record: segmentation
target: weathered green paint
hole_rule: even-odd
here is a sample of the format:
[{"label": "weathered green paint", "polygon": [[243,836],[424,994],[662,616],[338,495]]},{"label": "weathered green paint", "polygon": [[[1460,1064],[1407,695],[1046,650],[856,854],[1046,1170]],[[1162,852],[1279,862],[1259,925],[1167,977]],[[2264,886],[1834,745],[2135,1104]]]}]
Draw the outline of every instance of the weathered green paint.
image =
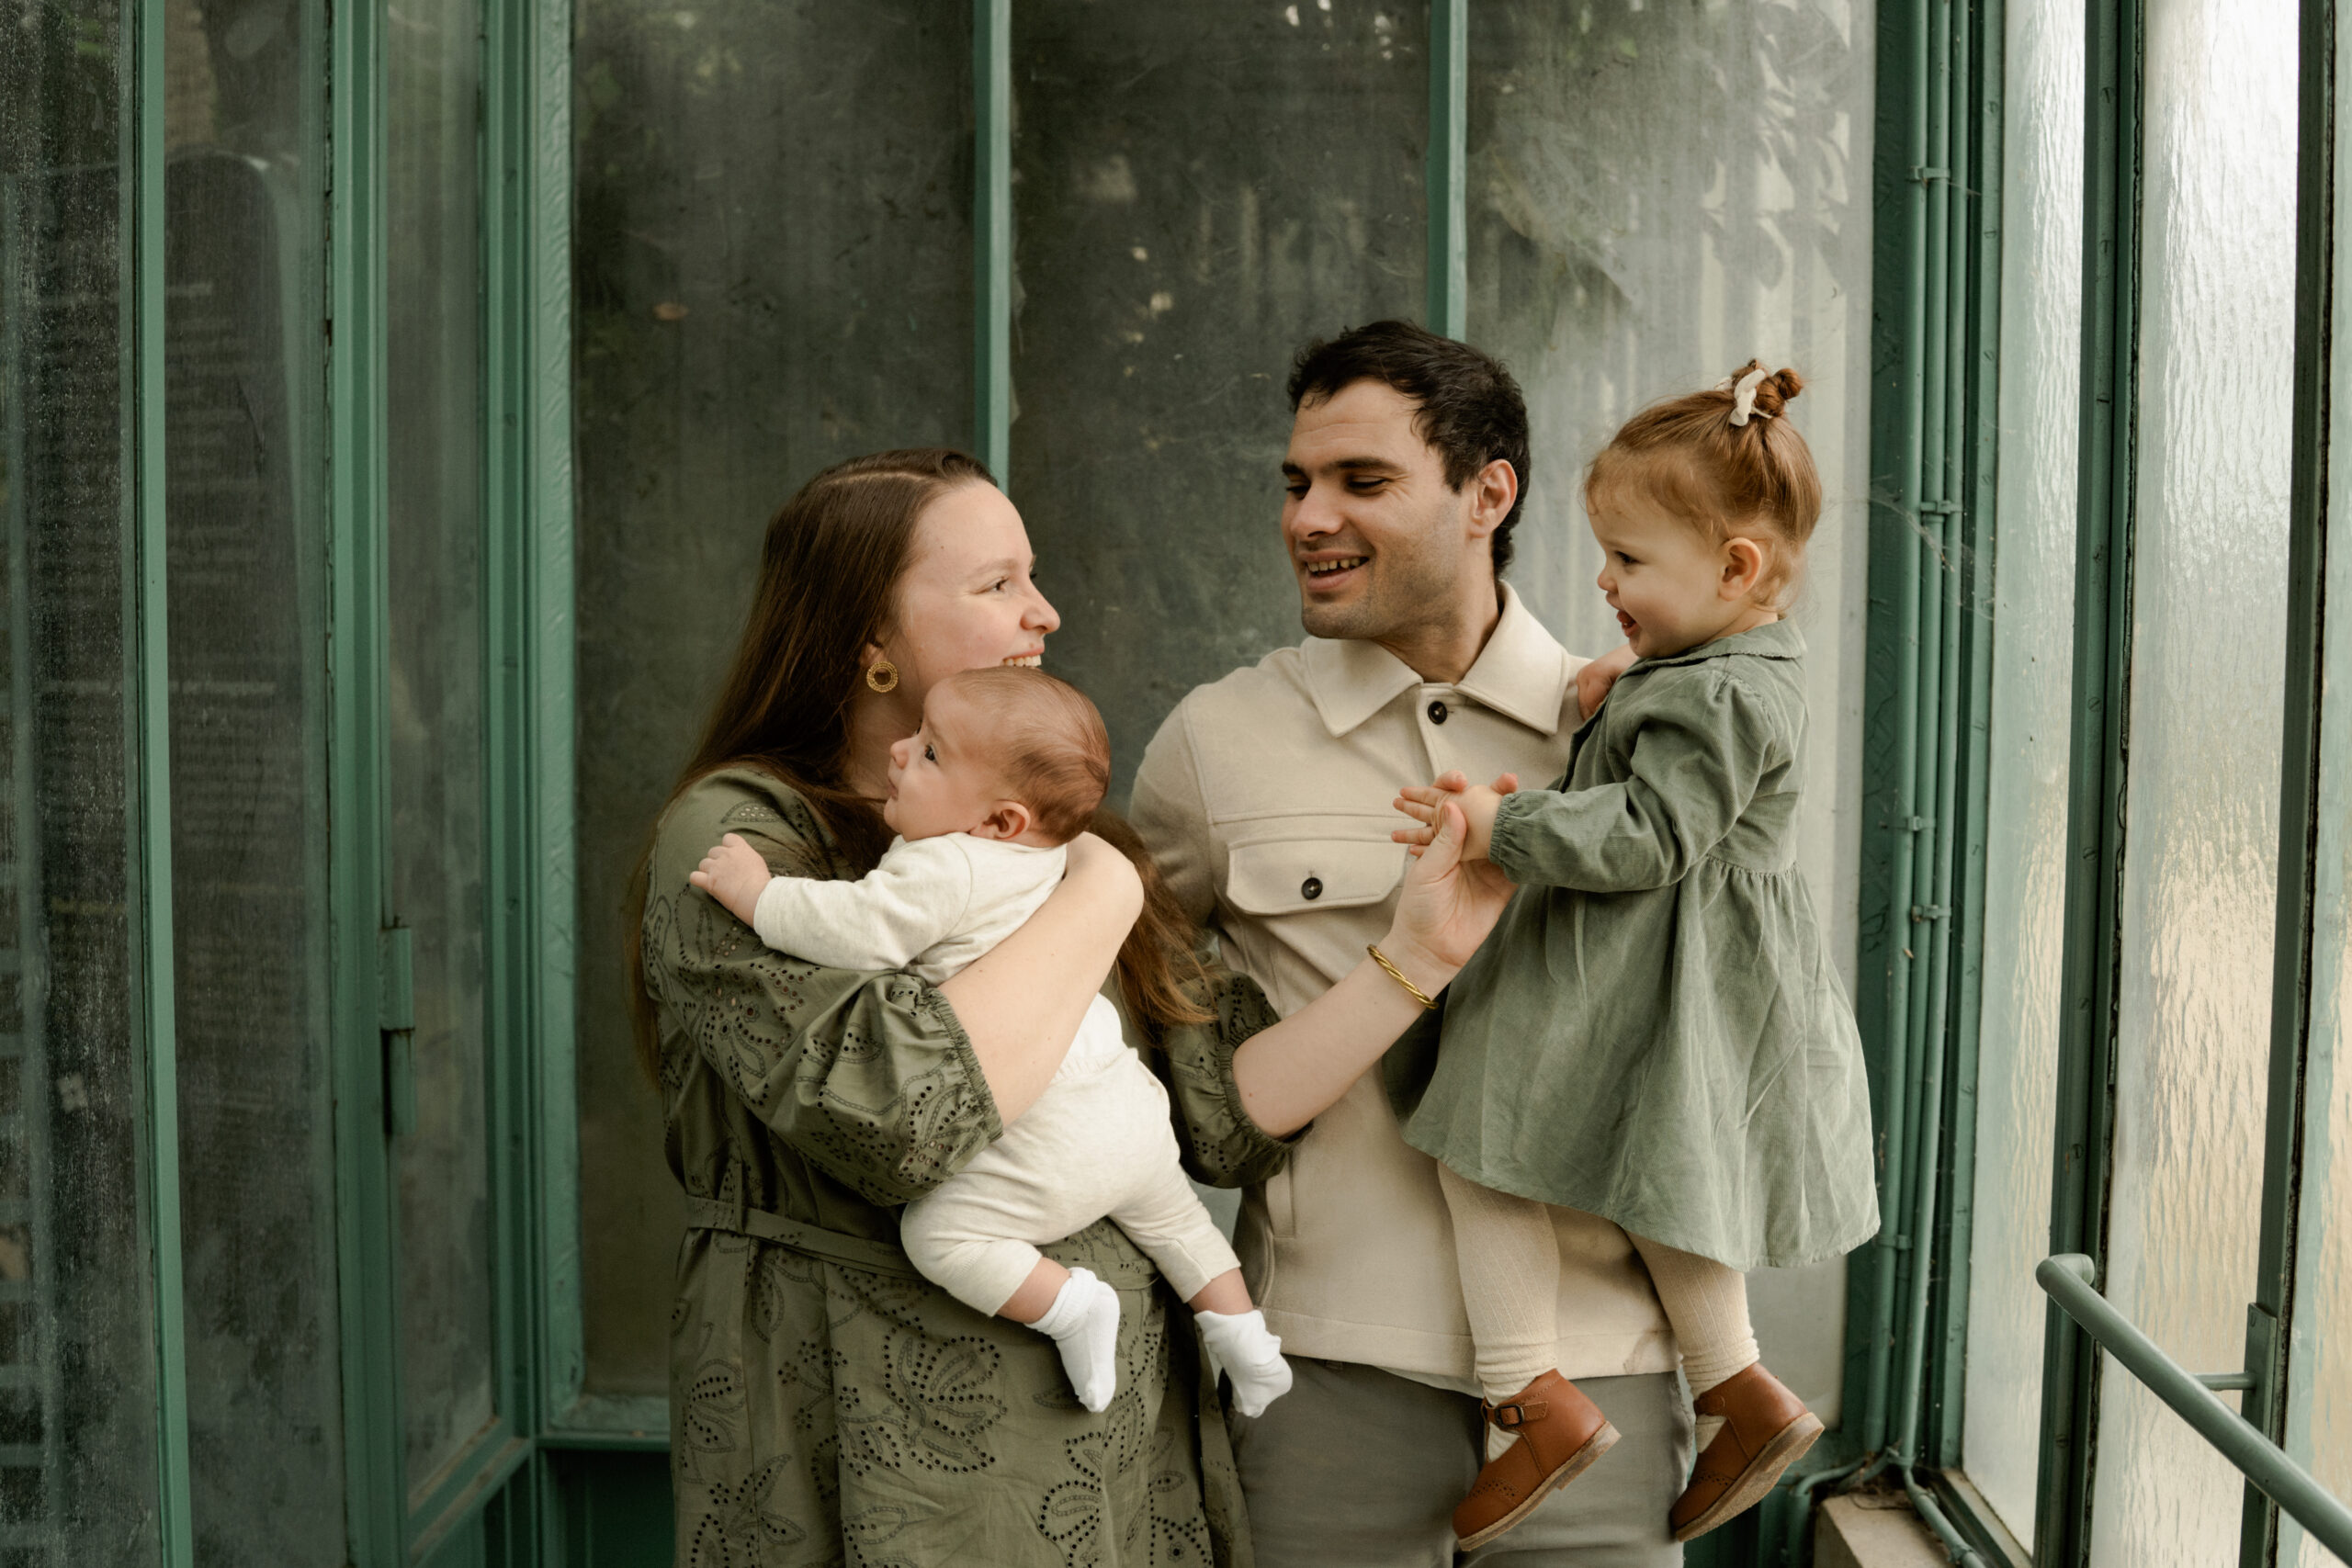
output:
[{"label": "weathered green paint", "polygon": [[513,378],[506,409],[524,448],[500,466],[516,484],[527,554],[522,646],[532,824],[525,852],[531,911],[527,971],[531,1019],[521,1047],[536,1126],[529,1250],[537,1265],[531,1315],[538,1329],[528,1421],[542,1432],[576,1401],[583,1377],[575,1035],[577,919],[573,676],[575,669],[571,369],[571,18],[570,6],[544,4],[510,9],[494,42],[490,80],[502,96],[494,123],[506,129],[498,168],[515,230],[495,229],[502,268],[523,292],[514,302],[505,375]]},{"label": "weathered green paint", "polygon": [[[2286,1435],[2285,1379],[2303,1161],[2306,1070],[2311,1046],[2311,992],[2320,814],[2320,734],[2326,557],[2326,479],[2333,310],[2335,39],[2334,0],[2303,0],[2300,56],[2296,333],[2278,891],[2260,1235],[2244,1366],[2253,1380],[2240,1405],[2245,1420],[2274,1444]],[[2272,1562],[2279,1524],[2277,1505],[2250,1477],[2245,1492],[2240,1562],[2255,1568]]]},{"label": "weathered green paint", "polygon": [[497,1421],[410,1511],[409,1556],[418,1562],[538,1562],[550,1524],[540,1494],[539,1435],[577,1399],[580,1373],[578,1154],[571,1042],[573,948],[571,525],[570,376],[570,16],[561,6],[490,7],[484,38],[483,397],[489,414],[483,457],[488,996],[485,1104],[492,1146],[490,1193]]},{"label": "weathered green paint", "polygon": [[[2088,0],[2086,51],[2085,220],[2078,523],[2067,856],[2051,1251],[2104,1258],[2110,1172],[2126,785],[2137,377],[2143,17],[2140,0]],[[2099,1359],[2082,1332],[2053,1303],[2046,1317],[2043,1420],[2035,1538],[2039,1560],[2054,1567],[2087,1560]]]},{"label": "weathered green paint", "polygon": [[[1965,397],[1964,413],[1956,410],[1949,450],[1960,504],[1958,554],[1953,563],[1958,609],[1955,738],[1962,749],[1957,811],[1950,830],[1957,859],[1949,941],[1952,978],[1950,1103],[1943,1148],[1947,1189],[1933,1242],[1939,1282],[1926,1400],[1933,1429],[1918,1438],[1918,1459],[1939,1469],[1960,1463],[1971,1257],[1986,870],[1992,662],[1995,605],[2001,291],[2005,0],[1983,0],[1960,17],[1970,58],[1960,89],[1971,129],[1969,221],[1953,225],[1952,243],[1964,254],[1968,284],[1950,373]],[[1964,1495],[1939,1486],[1946,1512],[1986,1551],[1990,1540],[1968,1528],[1976,1510]]]},{"label": "weathered green paint", "polygon": [[125,578],[125,696],[133,970],[138,994],[130,1011],[139,1025],[145,1073],[142,1207],[151,1256],[158,1468],[158,1532],[164,1562],[181,1568],[193,1563],[185,1340],[172,882],[165,457],[164,0],[130,0],[121,19],[122,70],[121,233],[129,237],[123,306],[123,392],[130,403],[124,446],[124,536],[133,552]]},{"label": "weathered green paint", "polygon": [[1430,330],[1458,340],[1465,335],[1468,285],[1466,162],[1468,71],[1468,18],[1470,0],[1430,0],[1430,110],[1425,195],[1429,254],[1427,321]]},{"label": "weathered green paint", "polygon": [[1007,483],[1012,413],[1011,353],[1012,223],[1011,126],[1012,102],[1011,62],[1012,0],[972,0],[975,133],[974,247],[975,264],[975,448],[1000,483]]},{"label": "weathered green paint", "polygon": [[328,788],[332,1055],[334,1083],[339,1302],[349,1548],[356,1568],[389,1568],[403,1561],[403,1500],[391,1179],[385,1128],[383,1037],[379,1026],[378,932],[386,925],[382,775],[386,677],[384,526],[386,501],[381,12],[369,3],[333,10],[329,141],[329,659]]},{"label": "weathered green paint", "polygon": [[1897,1286],[1906,1246],[1909,1106],[1915,1096],[1908,1049],[1915,965],[1910,917],[1917,880],[1920,830],[1932,826],[1920,809],[1918,736],[1921,720],[1923,550],[1918,527],[1925,404],[1930,247],[1928,186],[1913,173],[1935,163],[1930,101],[1942,92],[1933,76],[1932,32],[1924,0],[1881,10],[1879,167],[1873,299],[1872,451],[1870,649],[1865,677],[1865,815],[1856,1012],[1880,1089],[1874,1110],[1882,1147],[1882,1235],[1868,1256],[1855,1258],[1847,1396],[1860,1393],[1855,1438],[1865,1454],[1885,1446]]}]

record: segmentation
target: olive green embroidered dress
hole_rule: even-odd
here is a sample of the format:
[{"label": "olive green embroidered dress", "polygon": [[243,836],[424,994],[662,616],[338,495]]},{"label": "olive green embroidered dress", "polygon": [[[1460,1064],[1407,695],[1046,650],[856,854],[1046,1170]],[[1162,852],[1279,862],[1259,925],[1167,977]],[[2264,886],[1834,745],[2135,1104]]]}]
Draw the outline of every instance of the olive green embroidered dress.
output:
[{"label": "olive green embroidered dress", "polygon": [[1488,857],[1520,885],[1498,926],[1443,995],[1442,1020],[1393,1050],[1387,1072],[1409,1143],[1486,1187],[1605,1216],[1633,1234],[1743,1269],[1794,1266],[1847,1253],[1878,1227],[1867,1085],[1855,1024],[1796,858],[1795,812],[1804,769],[1804,640],[1794,626],[1778,622],[1630,668],[1577,738],[1566,777],[1552,789],[1507,796],[1495,821]]},{"label": "olive green embroidered dress", "polygon": [[[669,1161],[690,1201],[672,1324],[673,1454],[679,1568],[785,1568],[788,1565],[1248,1564],[1238,1479],[1189,1317],[1138,1249],[1107,1219],[1046,1252],[1092,1270],[1121,1292],[1120,1390],[1106,1412],[1091,1415],[1073,1397],[1051,1341],[1030,1329],[973,1312],[910,1271],[895,1247],[899,1206],[929,1190],[1001,1134],[997,1112],[968,1043],[943,996],[908,976],[827,969],[778,954],[687,881],[687,874],[724,832],[741,833],[780,874],[854,876],[801,799],[754,771],[726,771],[698,783],[668,811],[657,837],[643,928],[646,973],[659,1018]],[[1216,1024],[1176,1032],[1150,1059],[1168,1083],[1188,1165],[1202,1179],[1230,1185],[1264,1179],[1288,1152],[1243,1116],[1230,1073],[1232,1049],[1274,1018],[1254,984],[1236,977],[1220,983]]]}]

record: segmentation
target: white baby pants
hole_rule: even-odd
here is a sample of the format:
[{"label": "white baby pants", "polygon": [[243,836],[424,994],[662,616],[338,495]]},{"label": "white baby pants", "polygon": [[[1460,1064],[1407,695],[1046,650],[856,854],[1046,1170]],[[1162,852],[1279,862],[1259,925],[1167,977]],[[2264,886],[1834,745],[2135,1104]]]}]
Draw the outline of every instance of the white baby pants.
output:
[{"label": "white baby pants", "polygon": [[934,1190],[903,1210],[900,1240],[917,1270],[969,1306],[992,1314],[1016,1292],[1039,1261],[1038,1245],[1065,1239],[1107,1215],[1123,1228],[1187,1302],[1215,1277],[1238,1267],[1236,1256],[1196,1196],[1181,1168],[1166,1090],[1122,1039],[1116,1009],[1098,996],[1049,1087],[1000,1138]]}]

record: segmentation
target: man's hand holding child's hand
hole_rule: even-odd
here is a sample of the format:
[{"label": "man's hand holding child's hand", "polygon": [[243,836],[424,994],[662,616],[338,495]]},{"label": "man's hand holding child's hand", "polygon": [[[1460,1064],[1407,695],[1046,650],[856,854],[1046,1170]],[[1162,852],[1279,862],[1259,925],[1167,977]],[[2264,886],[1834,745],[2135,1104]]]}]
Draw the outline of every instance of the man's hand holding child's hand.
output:
[{"label": "man's hand holding child's hand", "polygon": [[707,893],[746,924],[752,923],[757,903],[772,874],[764,859],[738,834],[729,833],[706,855],[688,881]]},{"label": "man's hand holding child's hand", "polygon": [[1518,791],[1517,774],[1507,773],[1498,777],[1491,785],[1471,786],[1463,773],[1455,770],[1442,776],[1431,784],[1405,786],[1393,805],[1395,808],[1417,819],[1419,826],[1392,831],[1392,840],[1408,845],[1408,853],[1417,859],[1435,838],[1440,810],[1448,800],[1459,805],[1464,815],[1467,831],[1461,857],[1466,861],[1486,859],[1497,809],[1502,796]]}]

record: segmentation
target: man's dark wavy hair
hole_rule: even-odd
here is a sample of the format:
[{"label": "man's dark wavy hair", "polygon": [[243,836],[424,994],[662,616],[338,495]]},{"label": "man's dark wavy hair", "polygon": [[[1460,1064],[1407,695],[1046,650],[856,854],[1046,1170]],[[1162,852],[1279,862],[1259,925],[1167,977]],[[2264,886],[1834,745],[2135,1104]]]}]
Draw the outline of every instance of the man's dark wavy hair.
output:
[{"label": "man's dark wavy hair", "polygon": [[1511,510],[1491,536],[1493,568],[1499,578],[1513,557],[1512,535],[1522,512],[1530,482],[1529,423],[1521,389],[1501,362],[1471,346],[1400,320],[1386,320],[1347,330],[1332,339],[1314,342],[1298,352],[1287,387],[1292,410],[1327,400],[1359,380],[1374,380],[1387,386],[1417,404],[1416,430],[1442,457],[1444,481],[1457,491],[1495,457],[1509,461],[1518,476],[1518,493]]}]

